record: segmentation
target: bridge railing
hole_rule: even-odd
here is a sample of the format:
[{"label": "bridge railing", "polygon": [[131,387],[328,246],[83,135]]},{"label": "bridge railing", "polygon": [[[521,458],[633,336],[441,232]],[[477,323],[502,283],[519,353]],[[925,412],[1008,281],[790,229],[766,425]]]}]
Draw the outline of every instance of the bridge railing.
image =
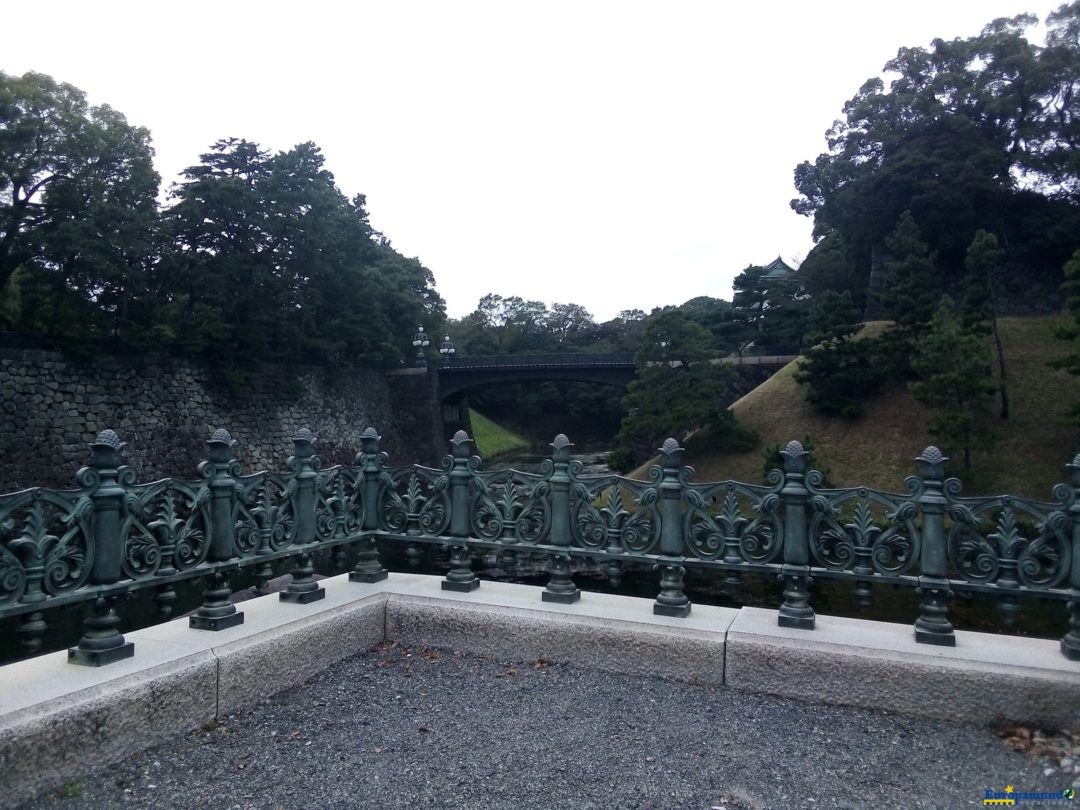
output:
[{"label": "bridge railing", "polygon": [[676,441],[666,441],[646,481],[610,474],[584,475],[567,437],[559,435],[539,472],[484,471],[469,436],[459,431],[440,469],[418,466],[391,467],[374,428],[366,429],[353,464],[322,469],[311,430],[298,430],[286,472],[243,474],[226,430],[213,433],[197,479],[138,483],[135,471],[122,465],[122,443],[113,431],[103,431],[91,447],[91,463],[77,473],[75,489],[36,488],[0,495],[0,618],[15,617],[25,652],[37,652],[47,631],[46,610],[88,604],[84,637],[68,653],[72,663],[102,665],[134,654],[120,631],[116,600],[134,591],[150,592],[162,620],[172,615],[180,582],[203,579],[203,603],[190,618],[191,628],[212,631],[240,624],[244,615],[230,600],[230,577],[243,568],[261,582],[273,576],[276,561],[293,565],[289,585],[279,596],[282,602],[309,603],[325,595],[314,575],[313,558],[326,554],[339,570],[351,548],[358,559],[349,579],[369,583],[386,578],[376,540],[403,543],[407,557],[415,560],[426,543],[448,548],[451,563],[442,588],[467,592],[481,585],[471,563],[475,552],[494,554],[507,566],[524,556],[546,559],[545,601],[572,603],[582,595],[574,583],[572,560],[588,560],[618,585],[627,566],[644,563],[659,573],[654,613],[685,618],[693,608],[683,586],[687,566],[708,570],[734,585],[748,575],[773,575],[784,581],[778,624],[811,631],[816,623],[809,585],[814,580],[850,580],[859,603],[868,604],[875,589],[885,585],[913,588],[921,600],[913,626],[917,642],[944,645],[957,643],[947,605],[956,591],[993,594],[1008,627],[1024,599],[1056,599],[1070,618],[1061,653],[1080,661],[1080,455],[1067,467],[1068,481],[1054,488],[1052,502],[1010,496],[966,497],[958,479],[945,477],[946,458],[934,447],[926,448],[900,493],[864,487],[824,488],[821,473],[807,469],[807,452],[795,441],[782,450],[783,469],[772,470],[764,486],[734,481],[696,483]]}]

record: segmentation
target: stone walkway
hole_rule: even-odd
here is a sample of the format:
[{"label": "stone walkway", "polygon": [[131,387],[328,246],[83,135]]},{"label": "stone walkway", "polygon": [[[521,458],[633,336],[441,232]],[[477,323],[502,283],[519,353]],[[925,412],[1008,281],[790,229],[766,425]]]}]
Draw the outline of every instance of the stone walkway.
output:
[{"label": "stone walkway", "polygon": [[185,734],[99,773],[38,797],[25,807],[288,808],[310,807],[595,808],[849,808],[981,806],[986,790],[1061,791],[1072,783],[1055,761],[1013,751],[991,731],[852,709],[832,708],[653,679],[621,676],[543,661],[505,662],[437,650],[412,650],[389,644],[340,664],[253,709],[224,718],[222,724]]}]

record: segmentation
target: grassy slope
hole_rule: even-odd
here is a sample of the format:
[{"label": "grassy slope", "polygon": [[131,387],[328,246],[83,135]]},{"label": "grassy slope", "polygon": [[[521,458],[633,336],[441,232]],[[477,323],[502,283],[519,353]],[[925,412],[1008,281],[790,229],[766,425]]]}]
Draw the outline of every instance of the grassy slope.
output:
[{"label": "grassy slope", "polygon": [[531,444],[527,439],[506,429],[474,410],[470,409],[470,418],[477,449],[480,455],[487,460],[511,451],[528,448]]},{"label": "grassy slope", "polygon": [[[686,458],[697,470],[696,480],[760,480],[764,447],[811,435],[818,459],[831,470],[831,480],[838,486],[865,485],[903,492],[903,479],[915,471],[913,460],[927,445],[938,443],[927,431],[928,411],[913,399],[903,384],[893,385],[869,403],[865,416],[855,421],[816,414],[805,402],[802,389],[793,379],[797,364],[793,362],[732,406],[740,422],[759,431],[762,446],[747,453]],[[1000,329],[1007,360],[1012,415],[1008,422],[999,422],[999,439],[992,452],[973,456],[973,475],[964,476],[966,493],[1008,492],[1049,500],[1053,483],[1064,480],[1066,463],[1080,450],[1080,429],[1060,424],[1069,404],[1080,399],[1080,379],[1047,367],[1046,360],[1068,352],[1068,345],[1054,337],[1054,330],[1069,321],[1065,317],[1002,318]],[[961,475],[958,452],[950,472]]]}]

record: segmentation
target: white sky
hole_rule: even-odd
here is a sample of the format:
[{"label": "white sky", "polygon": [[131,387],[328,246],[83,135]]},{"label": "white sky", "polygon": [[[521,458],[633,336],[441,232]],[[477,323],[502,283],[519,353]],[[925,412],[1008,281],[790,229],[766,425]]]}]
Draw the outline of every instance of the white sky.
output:
[{"label": "white sky", "polygon": [[0,70],[12,75],[35,69],[84,89],[93,103],[107,103],[152,132],[159,171],[166,187],[215,140],[235,135],[277,151],[310,139],[319,145],[344,194],[365,193],[373,225],[431,269],[452,317],[468,314],[484,293],[583,305],[602,321],[625,309],[675,304],[701,294],[730,299],[732,278],[748,264],[801,260],[812,246],[810,221],[791,212],[793,167],[825,150],[824,134],[847,100],[903,46],[928,46],[932,39],[974,36],[989,20],[1030,10],[1042,19],[1060,3],[1026,0],[847,0],[761,3],[736,7],[716,2],[400,2],[201,2],[38,1],[6,4],[0,16]]}]

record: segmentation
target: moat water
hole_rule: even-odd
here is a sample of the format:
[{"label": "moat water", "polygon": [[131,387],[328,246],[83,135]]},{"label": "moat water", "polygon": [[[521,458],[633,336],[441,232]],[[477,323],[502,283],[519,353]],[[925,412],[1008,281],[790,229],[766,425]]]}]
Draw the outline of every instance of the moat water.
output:
[{"label": "moat water", "polygon": [[[1067,632],[1066,603],[1055,599],[1022,599],[1013,627],[1005,629],[995,598],[979,594],[958,594],[950,606],[950,619],[958,629],[1057,639]],[[868,608],[859,604],[853,582],[826,581],[812,585],[811,604],[819,614],[912,624],[919,613],[919,594],[913,588],[888,585],[876,585]],[[721,573],[690,567],[685,574],[685,590],[692,603],[730,607],[750,606],[776,609],[782,602],[782,585],[777,578],[747,574],[738,585],[727,584]],[[659,591],[659,574],[646,565],[625,564],[616,585],[602,563],[574,560],[574,581],[582,591],[628,595],[652,601]],[[482,579],[541,586],[547,583],[547,567],[541,555],[519,551],[511,556],[477,551],[473,555],[473,568]],[[449,548],[417,543],[418,556],[409,554],[405,544],[383,541],[379,544],[381,562],[392,572],[444,575],[449,569]],[[44,617],[50,626],[39,654],[75,646],[84,631],[82,625],[86,607],[48,611]],[[164,621],[149,590],[142,590],[118,606],[124,633]],[[0,621],[0,665],[25,657],[15,630],[17,619]],[[202,585],[197,580],[177,584],[177,598],[170,619],[195,610],[202,602]],[[341,567],[331,566],[329,551],[315,560],[318,573],[329,576],[346,572],[356,563],[351,551]],[[250,591],[256,584],[254,577],[243,571],[233,578],[234,591]],[[287,575],[294,564],[289,560],[277,563],[274,576]],[[647,612],[652,609],[644,603],[641,610]]]}]

